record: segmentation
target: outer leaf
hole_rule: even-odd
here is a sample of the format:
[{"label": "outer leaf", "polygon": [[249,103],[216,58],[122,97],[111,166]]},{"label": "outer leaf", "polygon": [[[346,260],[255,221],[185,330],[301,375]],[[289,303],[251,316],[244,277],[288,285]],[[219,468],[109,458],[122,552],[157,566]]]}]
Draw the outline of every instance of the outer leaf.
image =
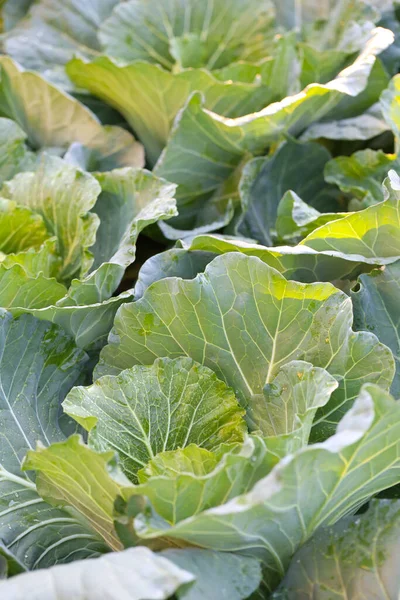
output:
[{"label": "outer leaf", "polygon": [[126,168],[95,175],[101,187],[102,192],[99,197],[93,210],[99,216],[100,224],[96,237],[96,241],[92,249],[94,256],[93,270],[107,262],[126,267],[134,261],[135,255],[134,251],[136,240],[141,230],[160,219],[166,219],[176,215],[174,196],[177,186],[155,176],[147,170]]},{"label": "outer leaf", "polygon": [[[393,379],[393,360],[387,348],[379,343],[373,334],[365,333],[354,334],[351,329],[352,317],[351,302],[348,297],[329,284],[300,284],[286,281],[278,272],[264,264],[259,259],[246,257],[237,253],[229,253],[215,259],[193,282],[170,278],[153,284],[139,301],[121,307],[107,346],[103,349],[96,376],[106,373],[116,373],[135,364],[149,364],[158,356],[176,357],[186,355],[214,370],[219,377],[232,387],[243,406],[254,407],[265,384],[271,383],[281,367],[292,360],[305,360],[317,366],[325,368],[341,382],[339,389],[333,395],[320,420],[329,422],[328,431],[332,429],[357,395],[362,383],[372,380],[388,387]],[[327,435],[323,427],[319,435]]]},{"label": "outer leaf", "polygon": [[371,275],[359,277],[357,288],[351,290],[354,314],[354,325],[357,330],[369,330],[374,332],[380,340],[391,349],[396,362],[396,375],[391,390],[395,397],[399,397],[400,393],[400,309],[398,301],[400,286],[400,260],[380,270],[372,271]]},{"label": "outer leaf", "polygon": [[188,548],[184,550],[165,550],[162,555],[182,568],[191,572],[196,576],[196,581],[189,587],[178,589],[177,594],[178,600],[202,600],[206,598],[210,600],[241,600],[247,597],[258,588],[262,575],[259,561],[253,558],[230,553],[219,553],[205,550]]},{"label": "outer leaf", "polygon": [[[194,277],[200,272],[204,271],[205,266],[218,254],[222,254],[230,252],[240,252],[245,255],[257,257],[280,272],[288,279],[307,283],[311,282],[332,281],[343,278],[352,280],[356,278],[359,273],[371,269],[372,267],[359,261],[365,261],[361,256],[358,260],[353,257],[329,251],[319,252],[305,246],[298,245],[294,247],[287,246],[267,247],[240,239],[214,235],[199,235],[189,241],[179,242],[189,255],[193,255],[193,259],[187,261],[185,270],[181,272],[181,265],[185,264],[182,253],[176,262],[168,263],[169,251],[159,255],[160,270],[146,276],[150,285],[152,281],[150,275],[156,280],[164,278],[164,272],[168,276],[180,276],[188,279]],[[142,269],[147,269],[146,263]],[[138,286],[141,280],[139,275]],[[375,264],[380,264],[378,259]],[[152,263],[148,262],[150,268]]]},{"label": "outer leaf", "polygon": [[[265,478],[259,481],[250,492],[216,508],[204,512],[171,527],[148,514],[136,517],[135,524],[139,536],[149,539],[164,537],[181,540],[215,550],[232,551],[238,548],[263,559],[265,584],[272,590],[283,575],[293,552],[312,535],[318,527],[335,523],[345,514],[358,508],[367,498],[390,485],[397,483],[400,458],[399,433],[399,407],[395,401],[376,386],[369,385],[364,387],[358,400],[339,425],[337,434],[324,443],[308,447],[283,461]],[[385,444],[382,452],[382,439]]]},{"label": "outer leaf", "polygon": [[240,191],[243,214],[240,221],[239,230],[243,235],[254,239],[266,245],[272,245],[272,240],[276,237],[275,230],[279,204],[284,195],[290,190],[298,195],[308,204],[326,211],[331,209],[335,210],[337,205],[334,188],[326,184],[323,175],[324,166],[330,158],[329,152],[319,144],[313,143],[302,144],[294,140],[284,143],[277,152],[270,157],[255,159],[244,167],[240,185]]},{"label": "outer leaf", "polygon": [[109,464],[114,456],[114,452],[96,453],[82,443],[82,438],[78,435],[73,435],[68,440],[52,444],[47,449],[39,443],[36,450],[30,450],[27,454],[23,464],[23,470],[34,470],[38,473],[37,478],[37,490],[41,497],[47,502],[57,507],[72,507],[79,513],[84,516],[90,525],[105,541],[112,550],[120,550],[122,546],[114,530],[113,521],[113,507],[120,490],[120,485],[129,485],[129,481],[116,472],[115,478],[111,477]]},{"label": "outer leaf", "polygon": [[105,546],[94,533],[67,512],[55,509],[44,502],[38,495],[35,486],[26,475],[20,477],[20,465],[27,450],[33,447],[38,439],[47,444],[64,438],[58,420],[61,401],[84,369],[87,358],[62,331],[55,327],[26,315],[15,320],[3,310],[0,319],[0,376],[2,393],[0,407],[0,536],[5,546],[21,564],[30,569],[44,568],[57,562],[61,563],[97,555],[105,550]]},{"label": "outer leaf", "polygon": [[18,474],[20,464],[27,449],[34,448],[37,439],[47,444],[64,438],[58,422],[61,402],[83,370],[87,357],[83,352],[75,347],[71,339],[55,327],[37,320],[27,315],[15,320],[3,309],[0,316],[1,331],[0,344],[1,351],[0,372],[3,393],[0,414],[2,422],[0,444],[0,462],[8,470]]},{"label": "outer leaf", "polygon": [[122,596],[128,600],[163,600],[169,598],[183,585],[193,581],[193,575],[179,567],[165,557],[154,554],[144,546],[117,553],[111,553],[96,560],[79,561],[67,566],[58,566],[35,573],[23,575],[0,584],[0,592],[6,597],[15,600],[24,600],[29,596],[31,600],[60,600],[67,597],[76,600],[97,600],[106,592],[110,600],[119,600]]},{"label": "outer leaf", "polygon": [[129,62],[140,60],[157,63],[171,70],[176,65],[182,67],[205,67],[209,69],[219,68],[239,60],[259,60],[265,57],[268,44],[268,33],[271,38],[274,32],[268,32],[268,25],[272,25],[272,12],[268,3],[260,3],[255,0],[231,0],[227,3],[223,0],[209,1],[200,3],[195,0],[166,0],[161,7],[156,0],[150,0],[145,3],[135,0],[130,0],[119,5],[100,28],[99,38],[106,53]]},{"label": "outer leaf", "polygon": [[384,200],[384,189],[382,184],[391,169],[396,169],[400,168],[400,162],[395,154],[386,154],[380,150],[374,151],[370,149],[366,149],[355,153],[349,157],[339,157],[332,160],[325,166],[325,179],[331,183],[336,184],[342,191],[352,195],[358,200],[357,208],[365,208]]},{"label": "outer leaf", "polygon": [[398,501],[380,501],[373,500],[367,512],[359,516],[341,520],[333,529],[319,531],[295,556],[283,581],[280,590],[272,597],[290,600],[340,600],[344,599],[361,600],[365,598],[396,598],[400,588],[400,577],[396,567],[400,520],[400,509]]},{"label": "outer leaf", "polygon": [[[81,305],[76,305],[70,295],[64,296],[51,306],[48,297],[44,308],[24,310],[21,312],[29,312],[39,319],[54,322],[74,337],[77,346],[88,351],[98,351],[105,343],[112,327],[115,315],[119,307],[125,302],[132,300],[132,295],[129,290],[107,300],[90,304],[92,298],[102,290],[107,280],[106,274],[102,270],[99,285],[95,280],[90,287],[82,287],[78,296]],[[86,291],[89,294],[85,304]],[[74,287],[69,289],[73,293]]]},{"label": "outer leaf", "polygon": [[122,131],[118,128],[103,128],[98,120],[91,111],[70,96],[64,93],[57,87],[50,84],[37,74],[23,70],[7,56],[1,56],[0,61],[0,115],[14,120],[26,132],[30,145],[36,149],[47,147],[54,147],[66,149],[72,142],[79,142],[86,147],[96,150],[102,155],[108,156],[110,145],[115,144],[115,139],[124,139],[125,147],[129,143],[133,148],[131,156],[135,156],[135,162],[131,166],[143,167],[143,153],[129,133]]},{"label": "outer leaf", "polygon": [[248,67],[252,75],[249,81],[226,82],[220,80],[214,75],[202,69],[185,70],[176,74],[165,71],[159,65],[138,61],[126,65],[120,64],[105,56],[89,62],[74,58],[66,67],[67,72],[76,85],[89,91],[115,108],[123,115],[145,145],[147,157],[151,164],[155,163],[166,143],[174,120],[178,112],[184,105],[191,92],[201,90],[205,96],[207,108],[230,117],[235,117],[258,110],[276,98],[267,85],[254,84],[253,68]]},{"label": "outer leaf", "polygon": [[400,179],[395,172],[391,171],[385,183],[385,201],[369,207],[362,211],[351,213],[341,219],[330,222],[311,233],[300,243],[320,252],[329,250],[355,257],[362,256],[366,262],[374,261],[379,264],[389,264],[396,261],[400,255],[400,239],[398,233],[400,225],[399,207],[400,203]]},{"label": "outer leaf", "polygon": [[94,242],[99,222],[97,216],[89,212],[95,204],[101,189],[96,180],[90,175],[76,169],[57,157],[44,154],[40,164],[35,173],[22,173],[18,175],[11,181],[5,183],[2,192],[5,196],[14,200],[17,204],[27,206],[42,216],[49,232],[57,237],[58,245],[58,251],[63,261],[59,278],[69,281],[73,276],[85,273],[92,262],[92,257],[88,249]]},{"label": "outer leaf", "polygon": [[233,392],[208,369],[197,364],[189,358],[180,358],[175,360],[159,359],[150,367],[135,366],[116,377],[106,376],[88,388],[78,387],[71,391],[63,405],[65,411],[90,432],[89,443],[98,449],[114,449],[121,453],[121,465],[126,474],[135,482],[138,469],[145,466],[157,453],[184,447],[194,443],[211,450],[224,443],[239,442],[243,440],[246,428],[242,417],[244,413],[239,407]]}]

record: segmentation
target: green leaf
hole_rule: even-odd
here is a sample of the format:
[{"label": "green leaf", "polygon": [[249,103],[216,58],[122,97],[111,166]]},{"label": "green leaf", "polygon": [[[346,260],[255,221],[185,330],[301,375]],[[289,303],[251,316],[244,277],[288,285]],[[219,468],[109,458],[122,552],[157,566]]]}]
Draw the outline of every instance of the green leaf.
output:
[{"label": "green leaf", "polygon": [[391,169],[400,169],[400,162],[395,154],[386,154],[380,150],[374,151],[370,149],[355,152],[351,157],[338,157],[328,162],[325,168],[325,179],[329,182],[336,185],[344,192],[351,195],[358,201],[357,208],[366,208],[374,204],[381,202],[385,199],[384,194],[383,182]]},{"label": "green leaf", "polygon": [[129,486],[129,482],[117,471],[113,462],[115,452],[96,453],[83,443],[80,435],[73,435],[67,440],[51,444],[48,448],[39,443],[36,450],[29,450],[23,464],[23,470],[35,470],[37,474],[36,484],[38,492],[45,501],[58,508],[71,507],[84,517],[94,531],[99,534],[113,551],[121,550],[122,546],[114,530],[113,517],[113,506],[123,484]]},{"label": "green leaf", "polygon": [[380,270],[374,270],[369,276],[363,275],[358,280],[357,287],[351,290],[354,314],[354,325],[357,330],[366,330],[373,331],[380,341],[391,349],[396,363],[396,375],[391,388],[392,392],[396,397],[400,397],[400,308],[398,303],[400,284],[400,260]]},{"label": "green leaf", "polygon": [[283,576],[293,553],[321,526],[333,524],[346,514],[356,510],[372,495],[398,482],[398,472],[400,460],[399,434],[400,422],[399,405],[377,386],[365,385],[362,390],[359,398],[341,422],[335,435],[322,444],[310,446],[285,459],[266,477],[258,482],[251,491],[228,502],[171,526],[152,515],[150,511],[135,518],[135,525],[138,535],[147,540],[159,538],[177,540],[214,550],[235,551],[238,547],[249,555],[257,555],[263,562],[264,583],[272,590]]},{"label": "green leaf", "polygon": [[[126,267],[130,265],[135,260],[135,245],[139,234],[145,227],[162,219],[167,219],[177,214],[174,197],[176,186],[164,180],[157,177],[147,170],[126,168],[111,171],[95,175],[102,191],[93,210],[99,216],[100,224],[96,237],[96,241],[91,250],[94,256],[93,271],[106,263],[118,265],[121,272],[120,280]],[[114,292],[119,283],[119,280],[110,294]]]},{"label": "green leaf", "polygon": [[24,572],[25,570],[24,566],[12,555],[2,543],[0,543],[0,584],[2,579],[6,579],[8,578]]},{"label": "green leaf", "polygon": [[269,40],[275,32],[267,30],[272,24],[273,13],[267,3],[260,3],[255,0],[231,0],[228,4],[222,0],[210,1],[198,3],[194,0],[166,0],[161,7],[156,0],[150,0],[144,4],[134,1],[120,3],[100,28],[99,39],[106,54],[122,59],[127,62],[142,60],[159,64],[169,69],[176,67],[205,67],[209,69],[219,68],[240,60],[259,60],[265,58]]},{"label": "green leaf", "polygon": [[[46,72],[51,71],[53,67],[63,65],[76,53],[90,56],[96,54],[96,50],[100,50],[100,45],[97,37],[98,27],[110,14],[113,8],[118,4],[120,0],[94,0],[90,5],[78,4],[72,0],[39,0],[33,5],[25,19],[9,32],[4,41],[4,51],[26,68]],[[30,0],[16,0],[23,3],[28,4]]]},{"label": "green leaf", "polygon": [[[373,268],[364,262],[364,257],[355,257],[330,251],[318,252],[300,244],[294,247],[287,246],[267,247],[240,239],[214,235],[202,235],[196,237],[188,242],[184,241],[180,243],[189,252],[205,252],[217,254],[224,254],[230,252],[240,252],[245,255],[258,257],[265,263],[272,267],[289,279],[306,283],[330,281],[341,279],[347,279],[354,280],[360,272]],[[179,268],[179,263],[177,263],[177,273],[172,272],[173,266],[169,268],[169,275],[180,275]],[[186,277],[190,278],[195,276],[199,270]],[[379,259],[376,259],[376,264],[379,264]],[[162,272],[158,278],[162,279]]]},{"label": "green leaf", "polygon": [[23,18],[28,10],[33,1],[34,0],[5,0],[2,5],[1,10],[1,16],[3,20],[3,28],[7,31],[13,28],[19,20]]},{"label": "green leaf", "polygon": [[8,309],[15,314],[18,315],[25,312],[25,309],[40,309],[58,301],[64,297],[66,291],[65,287],[54,279],[50,279],[41,274],[34,276],[29,276],[23,267],[18,264],[13,265],[9,268],[0,262],[0,307]]},{"label": "green leaf", "polygon": [[389,125],[384,121],[379,104],[375,104],[362,114],[354,117],[325,121],[311,125],[299,138],[303,141],[308,141],[322,138],[332,140],[347,140],[351,141],[360,140],[369,140],[389,130]]},{"label": "green leaf", "polygon": [[25,147],[26,135],[16,123],[6,118],[0,118],[0,185],[5,181],[12,178],[16,174],[21,171],[30,169],[34,162],[33,154]]},{"label": "green leaf", "polygon": [[247,257],[237,253],[229,253],[213,260],[202,274],[192,281],[169,278],[154,283],[137,302],[122,306],[117,314],[108,345],[103,349],[96,373],[97,377],[106,373],[117,373],[135,364],[150,364],[158,356],[178,357],[186,355],[210,368],[232,388],[243,406],[253,410],[266,383],[271,383],[282,366],[293,360],[304,360],[328,370],[341,384],[320,416],[319,436],[326,435],[351,405],[363,382],[373,382],[389,388],[394,374],[394,361],[389,350],[379,343],[374,335],[366,332],[354,333],[351,328],[353,318],[350,298],[329,284],[302,284],[286,281],[279,273],[256,258]]},{"label": "green leaf", "polygon": [[139,500],[145,496],[149,499],[157,514],[171,524],[177,523],[211,508],[216,507],[241,494],[250,491],[257,481],[266,476],[278,461],[280,457],[274,453],[275,448],[272,441],[271,448],[262,438],[251,436],[244,444],[230,449],[224,448],[220,452],[214,453],[192,444],[183,449],[161,453],[151,460],[147,467],[139,472],[140,485],[122,490],[122,497],[127,503],[119,521],[122,527],[126,526],[126,516],[132,513],[136,516],[138,511],[134,510]]},{"label": "green leaf", "polygon": [[36,171],[31,173],[21,173],[12,180],[4,184],[2,194],[20,205],[25,206],[41,215],[49,232],[57,237],[58,251],[62,259],[62,266],[59,275],[60,279],[68,281],[77,275],[86,273],[93,260],[92,256],[88,249],[94,244],[99,221],[98,217],[89,211],[95,204],[101,189],[97,181],[90,175],[76,169],[57,157],[44,154]]},{"label": "green leaf", "polygon": [[[88,351],[97,351],[104,346],[113,324],[115,315],[118,309],[123,303],[132,300],[132,293],[127,291],[107,300],[90,304],[91,299],[102,289],[106,281],[106,273],[101,271],[101,280],[98,285],[93,281],[91,290],[83,280],[81,292],[78,297],[82,305],[77,305],[68,293],[53,305],[49,305],[49,296],[45,303],[45,307],[37,309],[22,310],[30,313],[39,319],[55,323],[61,327],[73,337],[77,346]],[[89,297],[85,305],[85,296],[88,291]],[[70,287],[71,293],[76,288]]]},{"label": "green leaf", "polygon": [[336,209],[337,205],[335,189],[325,183],[323,175],[324,166],[330,158],[330,153],[320,145],[315,143],[302,144],[294,140],[290,140],[284,144],[271,157],[255,159],[244,167],[240,185],[240,192],[243,214],[240,220],[238,229],[244,236],[255,239],[266,245],[271,245],[275,236],[275,227],[279,204],[285,194],[290,190],[304,199],[306,203],[323,210]]},{"label": "green leaf", "polygon": [[263,390],[263,395],[254,406],[249,410],[248,419],[252,424],[252,428],[260,431],[262,435],[268,438],[281,437],[284,449],[282,457],[308,444],[311,429],[317,410],[328,403],[331,395],[338,386],[337,382],[326,370],[313,366],[309,363],[302,361],[291,361],[283,366],[271,383],[267,383]]},{"label": "green leaf", "polygon": [[75,347],[71,339],[55,326],[37,320],[27,315],[14,319],[3,310],[0,317],[0,377],[2,393],[0,403],[0,536],[5,546],[15,559],[29,569],[43,568],[76,559],[96,556],[105,550],[105,546],[93,532],[69,513],[51,507],[38,496],[35,486],[28,476],[20,474],[20,467],[26,451],[34,447],[37,439],[47,444],[64,438],[59,421],[60,405],[63,399],[85,368],[87,356]]},{"label": "green leaf", "polygon": [[42,217],[28,208],[17,206],[16,202],[0,198],[0,252],[6,254],[17,253],[31,248],[39,251],[42,244],[50,237]]},{"label": "green leaf", "polygon": [[[185,70],[179,73],[171,73],[162,69],[159,65],[146,62],[136,61],[127,65],[117,63],[107,56],[101,56],[90,62],[77,58],[72,59],[66,67],[67,73],[77,86],[87,90],[118,110],[129,123],[145,146],[147,158],[152,165],[156,162],[166,143],[175,118],[190,94],[199,89],[205,96],[207,108],[230,117],[236,117],[259,110],[270,100],[277,100],[274,90],[270,91],[267,85],[254,82],[254,77],[248,82],[221,81],[213,74],[201,69]],[[252,66],[244,69],[253,72]]]},{"label": "green leaf", "polygon": [[187,570],[196,576],[196,581],[189,587],[177,590],[177,596],[179,600],[229,600],[241,600],[246,598],[259,587],[262,575],[259,561],[254,558],[231,553],[221,553],[193,548],[188,548],[184,550],[166,550],[160,554],[183,569]]},{"label": "green leaf", "polygon": [[[118,600],[123,597],[127,600],[165,600],[173,595],[180,587],[193,581],[194,576],[164,556],[159,555],[144,547],[138,547],[121,552],[108,554],[98,559],[79,561],[67,566],[58,566],[35,573],[25,574],[0,584],[0,591],[3,596],[15,600],[23,600],[31,595],[32,590],[39,590],[43,600],[59,600],[63,597],[74,598],[74,600],[97,600],[106,592],[110,600]],[[251,583],[246,584],[251,588]]]},{"label": "green leaf", "polygon": [[289,190],[283,197],[277,208],[276,228],[277,234],[281,239],[298,240],[305,236],[324,224],[346,216],[346,213],[321,213],[303,201],[295,192]]},{"label": "green leaf", "polygon": [[136,300],[142,297],[146,289],[154,282],[171,276],[180,277],[184,279],[193,279],[198,273],[203,272],[209,262],[214,259],[216,255],[212,252],[192,251],[181,248],[172,248],[172,249],[162,252],[151,257],[146,261],[140,269],[134,290],[134,298]]},{"label": "green leaf", "polygon": [[26,132],[30,144],[34,149],[49,148],[55,148],[67,149],[71,143],[78,142],[89,148],[96,150],[99,154],[108,156],[111,146],[118,140],[124,140],[125,147],[129,142],[133,149],[131,156],[135,156],[135,163],[130,166],[143,166],[143,153],[131,135],[117,127],[108,127],[104,128],[92,112],[76,100],[45,80],[38,74],[24,70],[8,56],[0,56],[0,116],[12,119]]},{"label": "green leaf", "polygon": [[394,133],[397,145],[399,144],[400,134],[400,76],[398,75],[392,78],[386,90],[381,94],[380,102],[383,115],[393,133]]},{"label": "green leaf", "polygon": [[[22,251],[2,256],[0,260],[3,266],[8,269],[16,264],[22,266],[26,274],[32,278],[36,278],[38,274],[42,273],[44,277],[48,278],[55,277],[60,268],[61,260],[57,253],[57,241],[54,237],[45,241],[39,249],[32,248]],[[49,286],[53,288],[53,283],[49,282]],[[60,287],[60,292],[61,294],[61,285]]]},{"label": "green leaf", "polygon": [[152,366],[135,366],[117,376],[105,376],[88,388],[78,387],[71,391],[63,405],[64,410],[90,432],[88,444],[99,450],[113,449],[121,453],[121,465],[125,473],[135,482],[139,468],[145,466],[157,453],[184,447],[194,443],[212,451],[222,444],[242,441],[246,430],[243,414],[233,393],[213,372],[188,358],[174,359],[157,359]]},{"label": "green leaf", "polygon": [[385,182],[385,201],[371,206],[359,212],[351,213],[340,219],[328,223],[317,229],[300,242],[300,245],[305,245],[319,252],[328,250],[354,257],[362,256],[364,262],[379,264],[389,264],[396,261],[400,255],[400,239],[399,235],[400,223],[399,211],[400,201],[400,179],[394,171],[390,171],[389,176]]},{"label": "green leaf", "polygon": [[272,597],[277,599],[294,600],[302,599],[327,600],[332,598],[336,600],[372,598],[396,598],[400,588],[399,574],[393,563],[397,554],[400,522],[400,506],[398,501],[381,501],[373,500],[367,512],[357,516],[343,519],[332,528],[319,531],[303,548],[297,552],[279,589]]}]

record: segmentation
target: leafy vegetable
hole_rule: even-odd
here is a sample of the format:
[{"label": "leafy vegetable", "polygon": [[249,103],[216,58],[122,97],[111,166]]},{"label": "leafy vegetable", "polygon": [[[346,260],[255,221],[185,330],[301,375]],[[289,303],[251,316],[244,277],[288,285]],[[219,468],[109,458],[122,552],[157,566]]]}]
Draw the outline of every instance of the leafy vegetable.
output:
[{"label": "leafy vegetable", "polygon": [[400,486],[399,331],[400,269],[400,14],[396,0],[93,0],[0,0],[0,598],[78,599],[261,600],[395,599],[400,593],[396,551]]}]

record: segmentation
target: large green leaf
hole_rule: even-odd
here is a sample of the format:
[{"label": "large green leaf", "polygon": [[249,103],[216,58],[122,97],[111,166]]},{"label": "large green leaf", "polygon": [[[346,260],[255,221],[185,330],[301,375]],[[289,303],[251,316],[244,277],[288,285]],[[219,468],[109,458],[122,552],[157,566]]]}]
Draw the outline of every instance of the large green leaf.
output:
[{"label": "large green leaf", "polygon": [[[188,241],[184,240],[179,243],[181,247],[173,249],[156,256],[143,266],[145,280],[150,284],[167,276],[179,276],[189,279],[195,277],[216,255],[231,252],[240,252],[246,255],[257,257],[281,273],[288,279],[307,283],[339,280],[343,278],[353,280],[362,272],[372,270],[372,266],[364,263],[363,257],[354,257],[330,251],[318,252],[305,246],[298,245],[294,247],[287,246],[267,247],[238,238],[227,237],[215,235],[200,235]],[[138,282],[139,291],[142,280],[140,271]],[[183,250],[189,254],[185,260]],[[168,262],[170,256],[173,262]],[[378,258],[375,264],[379,264]],[[153,263],[155,267],[153,272]]]},{"label": "large green leaf", "polygon": [[297,552],[279,589],[273,597],[282,600],[362,600],[366,598],[397,598],[400,588],[400,579],[397,565],[400,519],[400,507],[398,501],[380,501],[374,500],[366,513],[339,521],[332,529],[321,530],[302,548]]},{"label": "large green leaf", "polygon": [[59,276],[61,280],[70,281],[74,276],[86,273],[94,258],[87,249],[94,244],[99,221],[97,216],[89,211],[93,208],[101,189],[97,181],[90,175],[76,169],[61,159],[56,157],[44,154],[36,171],[16,175],[13,180],[5,183],[2,190],[4,196],[13,200],[18,204],[27,207],[41,215],[49,232],[57,237],[58,251],[63,260]]},{"label": "large green leaf", "polygon": [[98,289],[91,301],[97,302],[108,299],[114,293],[122,279],[126,268],[135,260],[137,238],[143,229],[162,220],[176,216],[177,212],[174,196],[176,186],[155,176],[147,170],[126,168],[95,174],[102,191],[93,209],[100,219],[100,223],[95,242],[91,249],[94,256],[91,275],[85,280],[73,283],[70,295],[72,301],[80,304],[89,302],[90,288]]},{"label": "large green leaf", "polygon": [[178,112],[183,106],[189,94],[196,90],[201,90],[205,97],[207,108],[230,117],[234,117],[259,110],[270,101],[278,98],[269,90],[267,85],[254,83],[254,77],[248,81],[227,82],[219,80],[216,76],[202,69],[189,69],[176,74],[163,70],[159,65],[138,61],[126,65],[118,63],[103,55],[90,62],[75,58],[66,67],[69,76],[78,86],[86,89],[118,110],[133,128],[146,148],[146,154],[151,164],[155,163],[166,143],[174,120]]},{"label": "large green leaf", "polygon": [[54,564],[97,555],[105,550],[105,546],[93,532],[69,513],[50,506],[39,497],[34,484],[28,475],[20,475],[20,466],[26,451],[34,447],[38,439],[47,444],[62,439],[64,435],[59,422],[60,404],[85,367],[87,356],[74,346],[71,339],[56,327],[39,321],[27,315],[14,320],[3,310],[0,317],[0,346],[1,350],[0,371],[1,388],[0,409],[0,537],[3,543],[18,561],[29,569],[44,568]]},{"label": "large green leaf", "polygon": [[39,443],[35,450],[29,450],[23,463],[23,470],[33,470],[37,472],[36,484],[38,493],[46,502],[57,507],[71,507],[84,517],[94,531],[101,536],[110,548],[115,551],[120,550],[122,546],[114,530],[113,517],[114,502],[119,494],[122,485],[129,486],[129,482],[113,467],[114,452],[96,453],[83,443],[80,435],[74,435],[64,441],[53,443],[47,448]]},{"label": "large green leaf", "polygon": [[254,159],[245,166],[240,183],[240,192],[243,214],[240,221],[239,230],[244,236],[254,239],[266,245],[272,245],[272,241],[276,236],[275,230],[279,204],[285,193],[291,190],[312,206],[325,212],[337,208],[335,189],[325,183],[323,174],[324,168],[330,157],[329,152],[321,145],[314,143],[307,143],[303,144],[294,140],[284,143],[272,157]]},{"label": "large green leaf", "polygon": [[[130,166],[143,167],[143,152],[141,147],[129,133],[117,127],[103,127],[93,113],[82,104],[67,94],[63,93],[59,88],[49,83],[38,74],[23,70],[7,56],[0,56],[0,115],[14,120],[26,132],[30,145],[36,149],[48,147],[55,147],[65,149],[73,142],[79,142],[84,146],[97,151],[99,155],[109,155],[110,147],[118,142],[131,150],[128,154],[131,162]],[[129,166],[121,163],[119,166]]]},{"label": "large green leaf", "polygon": [[259,561],[253,558],[231,553],[219,553],[195,548],[189,549],[182,550],[165,550],[162,555],[182,568],[196,575],[196,581],[189,587],[182,588],[177,591],[177,596],[179,600],[229,600],[241,600],[246,598],[258,588],[262,575]]},{"label": "large green leaf", "polygon": [[384,189],[382,184],[391,169],[400,169],[400,162],[395,154],[386,154],[380,150],[374,151],[370,149],[366,149],[355,153],[349,157],[340,156],[330,161],[325,168],[325,176],[326,180],[337,185],[340,189],[358,200],[357,208],[365,208],[384,200]]},{"label": "large green leaf", "polygon": [[[194,579],[194,575],[178,566],[179,560],[168,560],[168,556],[163,556],[155,554],[145,547],[138,547],[121,552],[108,554],[96,560],[79,561],[67,566],[58,566],[35,573],[25,574],[0,584],[1,597],[17,600],[24,600],[28,597],[32,600],[61,600],[61,598],[70,598],[76,600],[98,600],[106,593],[109,600],[119,600],[123,597],[127,600],[166,600],[183,585],[191,583]],[[256,580],[256,566],[253,566],[253,581]],[[252,589],[249,581],[244,589]],[[250,574],[247,579],[252,580]]]},{"label": "large green leaf", "polygon": [[228,253],[213,260],[202,274],[192,281],[169,278],[154,283],[137,302],[122,306],[117,314],[108,345],[103,349],[97,371],[97,376],[107,373],[116,373],[135,364],[151,364],[157,356],[176,357],[186,355],[209,367],[234,390],[242,405],[251,409],[258,403],[265,384],[271,383],[281,367],[292,360],[305,360],[316,366],[326,368],[341,383],[320,416],[319,434],[324,435],[331,430],[359,392],[362,383],[370,381],[389,388],[394,372],[394,362],[389,349],[380,344],[374,335],[366,332],[354,333],[351,328],[353,318],[350,298],[329,284],[302,284],[286,281],[279,273],[256,258],[244,256],[238,253]]},{"label": "large green leaf", "polygon": [[28,312],[39,319],[52,322],[60,326],[74,338],[77,346],[88,351],[97,351],[104,346],[108,335],[112,327],[115,315],[119,307],[124,303],[132,300],[132,293],[127,291],[100,302],[89,303],[101,292],[104,286],[107,290],[107,273],[102,270],[99,284],[94,279],[89,286],[84,279],[81,286],[77,279],[78,297],[82,305],[77,305],[71,297],[75,287],[70,287],[70,293],[53,303],[49,305],[50,297],[46,295],[43,308],[34,308],[28,309],[19,307],[15,307],[15,313]]},{"label": "large green leaf", "polygon": [[396,397],[400,397],[400,308],[398,300],[400,292],[400,261],[387,266],[383,269],[372,271],[371,275],[360,276],[357,286],[351,292],[354,314],[354,325],[357,330],[366,330],[373,331],[381,341],[391,349],[396,363],[396,375],[391,388],[392,392]]},{"label": "large green leaf", "polygon": [[340,423],[336,434],[323,443],[308,447],[285,459],[266,477],[258,482],[251,491],[228,502],[171,526],[152,515],[151,509],[134,520],[137,533],[145,539],[170,539],[183,541],[215,550],[230,551],[239,549],[261,558],[264,564],[264,582],[272,590],[283,576],[293,554],[320,526],[333,524],[346,514],[356,510],[373,494],[399,481],[400,447],[399,443],[400,415],[400,406],[377,386],[365,385],[357,401]]},{"label": "large green leaf", "polygon": [[190,358],[180,358],[175,360],[159,359],[150,367],[137,366],[125,371],[118,376],[105,376],[88,388],[78,387],[73,389],[63,404],[64,410],[90,432],[89,444],[99,450],[113,449],[121,453],[121,465],[126,474],[135,482],[138,469],[145,466],[157,453],[184,447],[193,443],[212,450],[222,444],[242,441],[246,428],[242,418],[243,414],[232,391],[210,370],[195,363]]},{"label": "large green leaf", "polygon": [[160,64],[169,69],[176,67],[205,67],[209,69],[219,68],[240,60],[261,60],[268,54],[268,43],[275,32],[267,27],[273,23],[273,14],[268,3],[261,3],[256,0],[221,0],[201,2],[194,0],[166,0],[162,6],[155,0],[144,2],[131,0],[120,4],[100,27],[99,38],[105,53],[122,59],[128,62],[143,60]]},{"label": "large green leaf", "polygon": [[356,258],[361,256],[366,263],[389,264],[396,261],[400,255],[400,238],[399,234],[400,222],[399,210],[400,202],[400,179],[394,171],[390,171],[389,176],[385,183],[385,201],[371,206],[361,211],[349,214],[342,218],[328,223],[317,229],[300,242],[300,245],[305,245],[319,252],[329,250]]}]

